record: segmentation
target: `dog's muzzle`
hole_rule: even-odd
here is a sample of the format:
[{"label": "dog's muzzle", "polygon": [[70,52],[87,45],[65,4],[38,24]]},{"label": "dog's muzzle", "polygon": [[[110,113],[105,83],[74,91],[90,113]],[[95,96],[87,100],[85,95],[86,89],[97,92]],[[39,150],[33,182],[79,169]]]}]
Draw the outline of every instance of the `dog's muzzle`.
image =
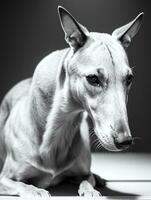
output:
[{"label": "dog's muzzle", "polygon": [[133,141],[132,137],[130,136],[125,137],[124,135],[122,136],[121,137],[121,133],[119,136],[115,137],[114,136],[114,141],[115,145],[119,150],[123,150],[128,148],[132,145]]}]

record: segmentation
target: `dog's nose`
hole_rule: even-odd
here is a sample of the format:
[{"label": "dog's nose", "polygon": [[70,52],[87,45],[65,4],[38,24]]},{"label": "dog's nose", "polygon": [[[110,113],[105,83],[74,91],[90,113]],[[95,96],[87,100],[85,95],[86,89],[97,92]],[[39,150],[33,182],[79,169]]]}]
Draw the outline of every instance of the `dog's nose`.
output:
[{"label": "dog's nose", "polygon": [[124,136],[124,134],[119,134],[115,139],[114,137],[114,142],[115,144],[118,149],[127,149],[131,144],[132,146],[132,143],[133,141],[131,136]]}]

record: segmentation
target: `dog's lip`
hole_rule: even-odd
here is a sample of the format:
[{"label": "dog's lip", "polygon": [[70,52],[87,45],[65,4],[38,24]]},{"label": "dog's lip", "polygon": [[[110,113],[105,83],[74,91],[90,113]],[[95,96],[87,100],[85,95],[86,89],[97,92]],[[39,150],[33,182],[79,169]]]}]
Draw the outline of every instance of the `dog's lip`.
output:
[{"label": "dog's lip", "polygon": [[103,142],[98,136],[97,136],[102,147],[108,151],[112,151],[116,152],[117,151],[121,151],[121,149],[119,149],[113,144],[115,143],[111,144]]},{"label": "dog's lip", "polygon": [[103,147],[108,151],[117,152],[122,151],[122,149],[119,149],[114,146],[108,146],[104,145]]},{"label": "dog's lip", "polygon": [[114,141],[115,147],[119,150],[117,151],[122,151],[126,150],[130,148],[130,145],[125,145],[123,146],[119,144],[116,144]]}]

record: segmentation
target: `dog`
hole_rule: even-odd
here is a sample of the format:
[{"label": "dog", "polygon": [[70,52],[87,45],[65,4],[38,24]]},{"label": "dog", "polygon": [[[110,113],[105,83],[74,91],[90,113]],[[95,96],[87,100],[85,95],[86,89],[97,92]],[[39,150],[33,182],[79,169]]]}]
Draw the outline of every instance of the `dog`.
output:
[{"label": "dog", "polygon": [[67,178],[77,181],[79,185],[78,192],[80,196],[100,196],[101,194],[95,188],[96,181],[97,177],[90,171],[91,163],[91,157],[89,136],[89,132],[92,128],[97,137],[100,144],[106,149],[110,151],[121,151],[127,149],[133,142],[129,127],[126,106],[128,99],[128,95],[133,79],[133,73],[130,67],[126,53],[126,49],[129,45],[141,26],[143,16],[142,12],[131,22],[115,30],[111,35],[104,33],[90,32],[82,25],[64,8],[59,5],[58,9],[61,25],[65,35],[65,39],[70,48],[55,51],[43,59],[36,68],[32,78],[21,81],[8,92],[1,103],[0,112],[0,166],[1,170],[0,179],[0,195],[17,195],[25,197],[49,197],[50,195],[46,189],[50,186],[54,186]]}]

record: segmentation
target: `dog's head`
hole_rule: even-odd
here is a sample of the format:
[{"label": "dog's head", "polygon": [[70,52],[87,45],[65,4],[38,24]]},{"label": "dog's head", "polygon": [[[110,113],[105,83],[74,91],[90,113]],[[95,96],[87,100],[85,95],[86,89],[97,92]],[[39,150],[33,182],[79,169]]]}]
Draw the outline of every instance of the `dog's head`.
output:
[{"label": "dog's head", "polygon": [[[128,100],[128,95],[133,79],[133,72],[129,65],[128,59],[125,50],[129,46],[131,39],[135,36],[139,29],[143,18],[143,13],[139,14],[133,21],[113,31],[112,35],[101,33],[96,33],[90,32],[73,18],[70,13],[63,8],[59,6],[59,14],[62,27],[65,33],[65,38],[71,49],[68,57],[66,60],[64,68],[65,74],[63,77],[68,76],[68,86],[75,101],[80,105],[81,109],[87,111],[92,120],[94,126],[94,130],[102,145],[107,149],[113,151],[123,150],[132,144],[132,137],[129,129],[126,105]],[[63,84],[62,80],[61,84]]]}]

